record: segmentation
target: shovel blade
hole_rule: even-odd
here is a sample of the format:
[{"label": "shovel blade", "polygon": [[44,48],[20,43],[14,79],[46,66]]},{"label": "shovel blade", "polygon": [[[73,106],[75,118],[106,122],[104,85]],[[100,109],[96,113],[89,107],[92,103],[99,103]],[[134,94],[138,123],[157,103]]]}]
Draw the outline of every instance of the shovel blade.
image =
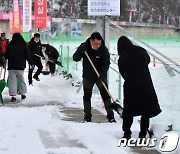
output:
[{"label": "shovel blade", "polygon": [[59,61],[55,61],[54,63],[62,67],[63,67],[62,63]]},{"label": "shovel blade", "polygon": [[122,117],[123,107],[122,109],[121,105],[115,102],[113,102],[109,107],[116,111],[120,116],[121,117]]}]

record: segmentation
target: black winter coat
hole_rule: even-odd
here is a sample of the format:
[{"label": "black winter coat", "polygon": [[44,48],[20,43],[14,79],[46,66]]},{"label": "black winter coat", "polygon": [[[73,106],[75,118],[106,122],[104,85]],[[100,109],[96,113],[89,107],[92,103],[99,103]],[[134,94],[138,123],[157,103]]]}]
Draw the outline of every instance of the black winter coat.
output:
[{"label": "black winter coat", "polygon": [[52,47],[54,46],[47,45],[46,48],[45,54],[49,56],[47,57],[51,60],[56,61],[58,59],[59,55],[59,54],[56,48]]},{"label": "black winter coat", "polygon": [[40,57],[34,55],[34,54],[41,55],[39,56],[44,57],[41,50],[42,49],[41,44],[41,42],[40,41],[36,43],[34,40],[34,39],[33,37],[30,41],[29,43],[28,41],[28,47],[30,51],[30,54],[32,58],[33,62],[37,62],[41,60]]},{"label": "black winter coat", "polygon": [[11,43],[7,46],[7,50],[5,54],[5,58],[8,59],[8,70],[24,70],[26,66],[26,59],[31,66],[32,64],[32,60],[28,49],[26,45],[21,43]]},{"label": "black winter coat", "polygon": [[118,44],[118,52],[120,56],[118,62],[118,64],[119,70],[124,80],[125,80],[124,85],[124,105],[123,116],[133,116],[146,115],[150,117],[153,117],[157,115],[161,112],[160,106],[159,106],[157,97],[152,81],[148,66],[149,62],[150,62],[150,58],[145,49],[141,47],[133,45],[128,38],[128,41],[127,38],[122,38],[124,39],[119,39]]},{"label": "black winter coat", "polygon": [[92,49],[90,42],[90,38],[88,38],[86,42],[82,43],[78,48],[76,52],[75,52],[73,56],[73,60],[76,61],[76,62],[81,60],[82,57],[83,59],[83,77],[84,77],[89,80],[94,81],[98,80],[98,77],[95,72],[93,68],[90,63],[85,54],[80,52],[82,50],[82,46],[85,45],[86,51],[96,68],[99,73],[105,78],[107,78],[107,72],[109,68],[110,62],[110,57],[109,52],[107,48],[104,44],[104,42],[102,42],[102,45],[98,48],[100,49],[96,50]]}]

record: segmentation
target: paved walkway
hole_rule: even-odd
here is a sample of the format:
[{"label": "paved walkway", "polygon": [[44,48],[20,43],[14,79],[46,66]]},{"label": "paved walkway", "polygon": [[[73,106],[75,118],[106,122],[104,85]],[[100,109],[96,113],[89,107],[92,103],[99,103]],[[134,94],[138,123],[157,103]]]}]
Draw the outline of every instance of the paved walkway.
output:
[{"label": "paved walkway", "polygon": [[[72,108],[67,108],[61,111],[62,112],[66,115],[66,119],[65,117],[64,120],[69,121],[81,122],[81,121],[83,118],[83,111],[82,109]],[[93,117],[92,122],[99,123],[107,122],[107,120],[105,116],[97,110],[95,109],[92,110]],[[133,152],[135,152],[137,154],[159,154],[161,153],[154,149],[143,149],[138,147],[134,147],[133,149],[132,147]]]},{"label": "paved walkway", "polygon": [[[69,139],[65,133],[61,131],[62,132],[58,132],[63,135],[60,136],[62,137],[55,140],[54,140],[49,133],[42,130],[39,130],[39,134],[42,141],[42,142],[47,149],[50,148],[72,147],[82,148],[83,149],[87,149],[85,146],[79,143],[75,140],[73,140]],[[63,119],[63,120],[67,121],[71,121],[76,122],[78,123],[82,121],[83,117],[83,109],[75,108],[68,108],[63,105],[64,104],[58,104],[60,103],[55,101],[53,102],[47,102],[43,104],[44,105],[56,105],[60,106],[60,112],[61,112],[65,115]],[[92,111],[93,116],[92,118],[92,122],[97,123],[106,123],[107,121],[106,116],[99,112],[98,110],[94,109]],[[132,151],[137,154],[160,154],[157,150],[151,149],[144,149],[136,147],[135,147],[131,149],[133,150]],[[5,104],[5,106],[10,107],[35,107],[42,106],[43,105],[32,104],[20,104],[14,103],[12,104],[8,102],[10,100],[4,100]],[[50,152],[49,154],[55,154],[51,152]]]}]

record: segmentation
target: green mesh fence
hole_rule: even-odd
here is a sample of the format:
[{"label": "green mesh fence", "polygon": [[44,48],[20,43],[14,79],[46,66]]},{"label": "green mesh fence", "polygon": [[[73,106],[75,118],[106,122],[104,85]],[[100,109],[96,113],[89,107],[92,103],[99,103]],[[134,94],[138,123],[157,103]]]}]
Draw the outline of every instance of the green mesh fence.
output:
[{"label": "green mesh fence", "polygon": [[28,32],[25,32],[21,33],[26,42],[29,42],[30,40],[30,35],[32,35]]},{"label": "green mesh fence", "polygon": [[[91,34],[89,30],[88,30],[84,32],[86,33],[84,34],[83,32],[82,35],[74,36],[71,35],[70,32],[62,34],[61,32],[54,37],[49,37],[49,40],[45,40],[43,39],[45,38],[47,39],[47,37],[44,37],[44,33],[41,33],[43,43],[48,43],[55,47],[59,51],[60,57],[59,56],[59,61],[61,61],[64,67],[62,67],[58,66],[57,69],[59,71],[66,71],[67,73],[71,73],[79,69],[80,66],[81,68],[81,63],[77,63],[73,61],[72,56],[76,49],[80,44],[86,40],[87,36],[90,36]],[[176,35],[162,36],[164,35],[159,36],[155,36],[139,34],[137,37],[143,41],[148,44],[165,45],[171,45],[172,44],[171,48],[172,48],[179,45],[180,40],[180,36]],[[117,41],[119,37],[119,35],[117,34],[111,34],[110,37],[110,45],[109,49],[110,53],[118,54],[117,53]],[[24,38],[27,42],[30,40],[30,35],[32,35],[28,32],[27,32],[22,33],[22,34]]]}]

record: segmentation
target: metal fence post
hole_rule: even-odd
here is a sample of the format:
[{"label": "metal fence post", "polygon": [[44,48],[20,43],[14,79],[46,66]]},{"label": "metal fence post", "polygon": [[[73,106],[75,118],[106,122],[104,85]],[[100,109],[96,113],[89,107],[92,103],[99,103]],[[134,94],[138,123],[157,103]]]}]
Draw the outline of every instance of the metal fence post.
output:
[{"label": "metal fence post", "polygon": [[69,50],[70,50],[68,45],[67,48],[67,71],[69,74]]},{"label": "metal fence post", "polygon": [[[109,17],[108,16],[104,16],[103,29],[103,36],[105,43],[105,44],[108,49],[109,50],[110,50],[109,47],[109,37],[110,23],[108,21]],[[108,70],[107,77],[107,81],[109,85],[109,72]]]},{"label": "metal fence post", "polygon": [[121,100],[121,75],[119,73],[119,80],[118,93],[118,99]]}]

